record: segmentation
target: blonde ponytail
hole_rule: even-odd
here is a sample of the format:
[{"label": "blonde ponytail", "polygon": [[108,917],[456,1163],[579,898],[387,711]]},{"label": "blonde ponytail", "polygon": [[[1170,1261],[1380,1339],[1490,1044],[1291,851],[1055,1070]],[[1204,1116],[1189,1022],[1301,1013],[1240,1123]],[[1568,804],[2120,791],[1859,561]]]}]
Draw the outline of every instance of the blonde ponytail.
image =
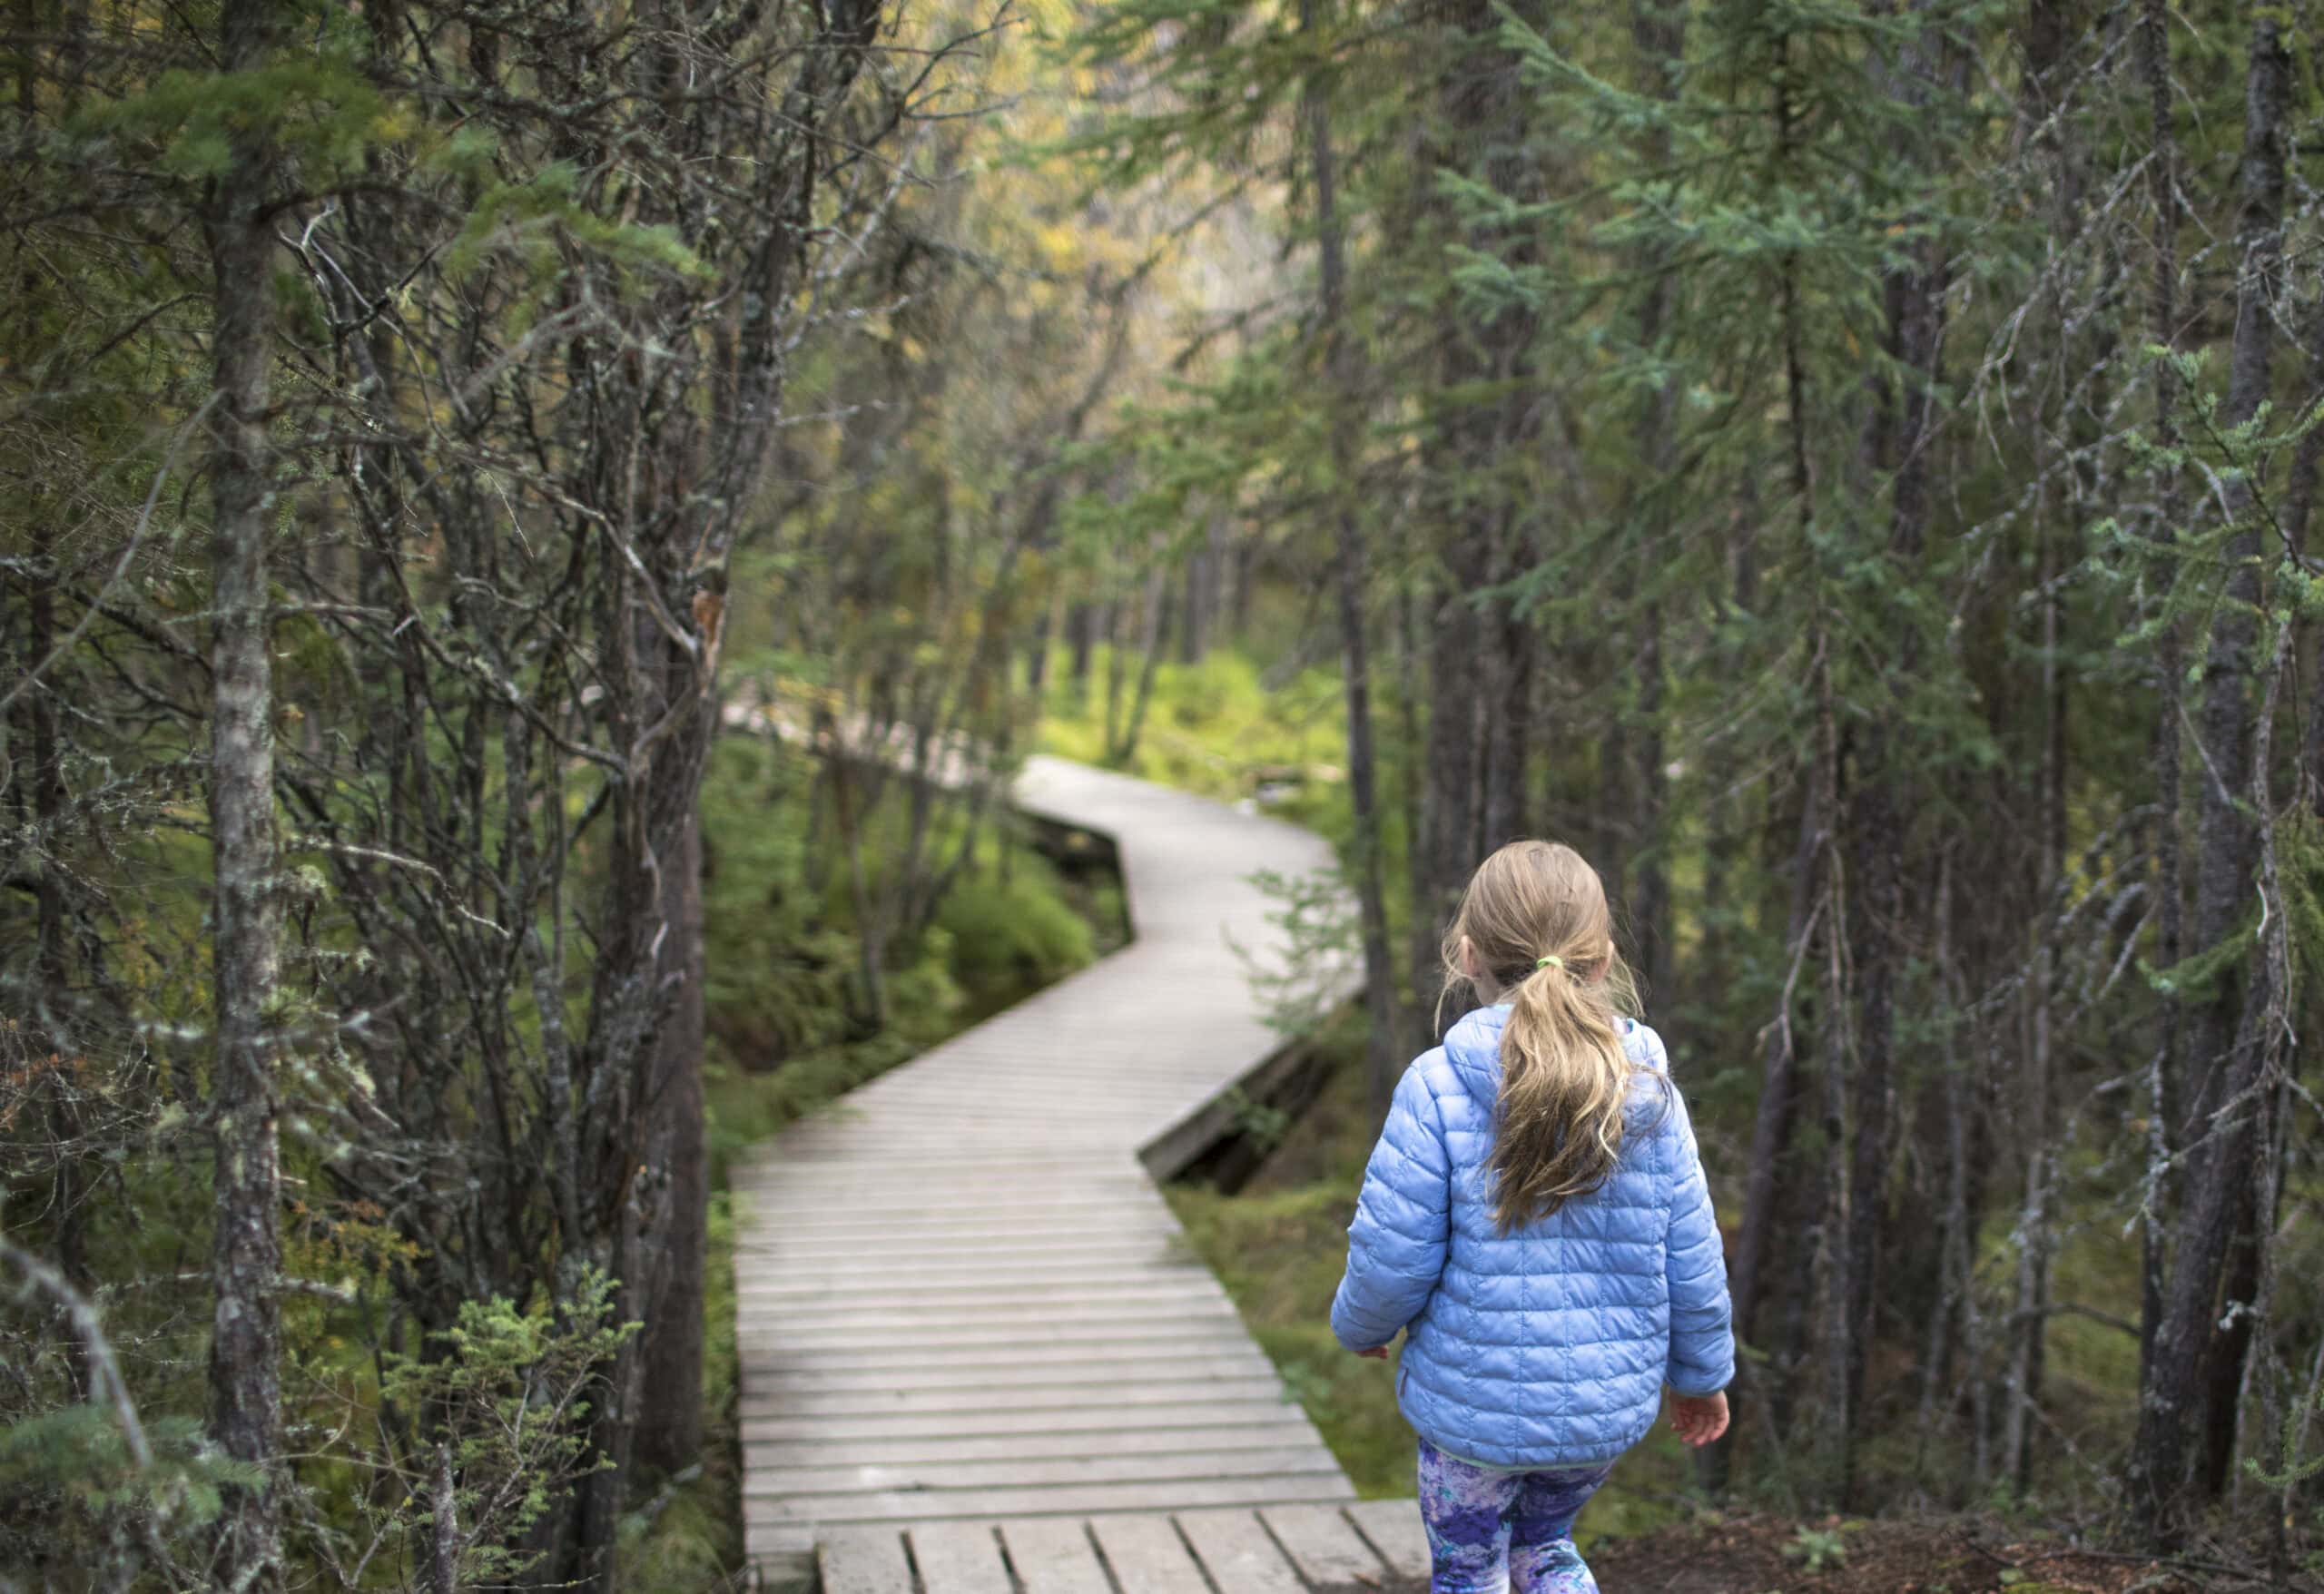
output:
[{"label": "blonde ponytail", "polygon": [[1446,972],[1453,979],[1488,976],[1512,1008],[1502,1029],[1496,1140],[1491,1158],[1497,1225],[1504,1234],[1548,1215],[1570,1200],[1602,1186],[1619,1161],[1632,1081],[1640,1070],[1624,1051],[1619,1016],[1637,1010],[1634,979],[1613,944],[1611,917],[1597,871],[1569,847],[1535,841],[1512,843],[1490,856],[1472,878],[1445,945]]}]

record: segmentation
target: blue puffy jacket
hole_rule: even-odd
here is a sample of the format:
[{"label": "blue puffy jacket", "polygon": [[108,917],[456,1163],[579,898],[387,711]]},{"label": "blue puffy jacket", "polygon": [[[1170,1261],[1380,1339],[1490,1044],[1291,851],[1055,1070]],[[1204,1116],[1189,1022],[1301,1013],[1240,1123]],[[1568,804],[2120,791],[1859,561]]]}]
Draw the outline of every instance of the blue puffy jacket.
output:
[{"label": "blue puffy jacket", "polygon": [[1690,1123],[1668,1075],[1668,1055],[1652,1029],[1625,1021],[1625,1050],[1656,1074],[1634,1087],[1617,1168],[1601,1188],[1503,1236],[1493,1223],[1490,1170],[1506,1006],[1472,1011],[1404,1073],[1367,1170],[1331,1321],[1337,1338],[1352,1351],[1381,1346],[1408,1329],[1399,1375],[1400,1408],[1419,1433],[1444,1452],[1493,1466],[1536,1469],[1610,1463],[1652,1428],[1664,1382],[1681,1394],[1709,1394],[1727,1386],[1735,1364],[1721,1244]]}]

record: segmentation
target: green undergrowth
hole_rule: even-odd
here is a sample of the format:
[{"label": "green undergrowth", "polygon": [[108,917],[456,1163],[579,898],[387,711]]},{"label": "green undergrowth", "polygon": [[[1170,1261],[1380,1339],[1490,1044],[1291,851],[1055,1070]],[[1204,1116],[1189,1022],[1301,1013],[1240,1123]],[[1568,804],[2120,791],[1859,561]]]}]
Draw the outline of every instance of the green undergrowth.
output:
[{"label": "green undergrowth", "polygon": [[[931,1046],[982,1020],[1122,943],[1119,881],[1103,871],[1060,872],[1019,835],[988,821],[924,931],[893,940],[882,962],[887,1009],[883,1018],[870,1010],[850,881],[829,816],[813,813],[812,768],[794,752],[773,743],[732,736],[720,743],[706,772],[703,796],[707,1026],[705,1078],[715,1179],[734,1155]],[[902,802],[892,800],[871,826],[865,847],[866,877],[876,892],[896,863],[905,819]],[[963,843],[960,822],[947,812],[934,822],[927,855],[943,863]]]},{"label": "green undergrowth", "polygon": [[[1363,1092],[1361,1037],[1349,1030],[1325,1038],[1334,1069],[1317,1102],[1296,1120],[1252,1179],[1234,1196],[1191,1183],[1172,1187],[1167,1194],[1195,1251],[1220,1277],[1246,1323],[1360,1492],[1366,1497],[1410,1497],[1415,1491],[1416,1441],[1395,1406],[1395,1363],[1360,1359],[1338,1346],[1328,1325],[1329,1307],[1344,1263],[1346,1230],[1378,1126]],[[1648,1531],[1688,1518],[1691,1472],[1686,1451],[1666,1430],[1660,1429],[1627,1456],[1586,1510],[1578,1530],[1581,1542]]]},{"label": "green undergrowth", "polygon": [[[756,739],[728,737],[717,745],[704,776],[705,1112],[713,1189],[705,1274],[704,1455],[696,1472],[640,1491],[622,1539],[622,1586],[648,1594],[694,1594],[743,1587],[738,1360],[731,1166],[746,1149],[853,1088],[1115,949],[1126,938],[1120,882],[1107,871],[1059,871],[1025,841],[987,826],[923,934],[898,941],[884,962],[889,1011],[883,1025],[865,1012],[848,874],[831,861],[838,842],[812,816],[812,772],[793,752]],[[876,884],[894,860],[898,831],[875,823],[866,846],[867,871]],[[936,826],[936,851],[950,859],[961,840],[955,822]]]},{"label": "green undergrowth", "polygon": [[[1107,729],[1108,650],[1097,649],[1085,684],[1069,679],[1069,654],[1060,647],[1052,655],[1037,743],[1043,751],[1076,761],[1115,767],[1143,779],[1221,800],[1256,799],[1271,811],[1338,839],[1345,826],[1344,702],[1337,672],[1315,666],[1270,673],[1241,649],[1216,649],[1196,663],[1167,662],[1157,667],[1153,696],[1137,743],[1127,759],[1117,757]],[[1138,661],[1132,658],[1116,722],[1126,721]]]}]

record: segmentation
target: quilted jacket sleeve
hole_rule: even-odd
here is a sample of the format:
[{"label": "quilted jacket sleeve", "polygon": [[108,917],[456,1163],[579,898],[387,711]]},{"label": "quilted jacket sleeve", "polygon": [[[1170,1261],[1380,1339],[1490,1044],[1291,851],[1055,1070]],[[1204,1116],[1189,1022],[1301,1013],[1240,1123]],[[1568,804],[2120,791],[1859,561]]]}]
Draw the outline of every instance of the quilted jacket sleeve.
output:
[{"label": "quilted jacket sleeve", "polygon": [[1384,1345],[1420,1314],[1439,1282],[1447,1250],[1450,1203],[1450,1163],[1440,1111],[1418,1067],[1407,1070],[1394,1094],[1384,1132],[1370,1159],[1350,1235],[1349,1257],[1332,1310],[1333,1331],[1345,1348],[1363,1351]]},{"label": "quilted jacket sleeve", "polygon": [[1735,1373],[1731,1315],[1721,1242],[1695,1136],[1683,1102],[1673,1087],[1669,1127],[1671,1186],[1666,1264],[1670,1315],[1670,1340],[1665,1380],[1672,1390],[1684,1395],[1706,1395],[1725,1388]]}]

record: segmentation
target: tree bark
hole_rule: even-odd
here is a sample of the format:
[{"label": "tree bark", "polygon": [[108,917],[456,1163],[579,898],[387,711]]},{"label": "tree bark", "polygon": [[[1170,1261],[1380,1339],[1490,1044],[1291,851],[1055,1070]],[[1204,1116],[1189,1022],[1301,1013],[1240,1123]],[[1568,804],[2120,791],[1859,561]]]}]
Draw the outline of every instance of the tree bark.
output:
[{"label": "tree bark", "polygon": [[1148,624],[1141,667],[1120,739],[1110,753],[1111,762],[1126,765],[1135,755],[1175,620],[1175,592],[1167,570],[1157,568],[1148,584],[1147,606]]},{"label": "tree bark", "polygon": [[[212,1105],[215,1171],[212,1266],[215,1303],[209,1363],[210,1437],[223,1456],[258,1470],[264,1481],[227,1490],[212,1567],[213,1587],[241,1590],[279,1589],[283,1579],[278,1474],[282,1460],[280,1302],[281,1267],[276,1019],[280,964],[267,540],[275,504],[268,414],[274,315],[270,221],[275,156],[261,130],[238,133],[204,206],[203,222],[213,274],[212,747],[209,793],[214,868]],[[268,64],[276,20],[271,0],[223,0],[219,15],[219,64],[227,74],[251,74]]]},{"label": "tree bark", "polygon": [[[1669,787],[1663,727],[1662,605],[1650,595],[1639,614],[1636,659],[1638,729],[1634,748],[1636,821],[1631,915],[1637,958],[1650,999],[1668,999],[1673,973],[1671,910],[1666,826]],[[1677,389],[1668,379],[1641,399],[1635,421],[1635,450],[1646,487],[1642,494],[1632,478],[1626,512],[1637,545],[1630,556],[1649,582],[1667,554],[1672,528],[1669,509],[1677,464]],[[1668,105],[1677,99],[1675,67],[1684,62],[1687,10],[1673,0],[1632,0],[1630,25],[1642,93]],[[1659,352],[1670,312],[1674,284],[1667,249],[1656,244],[1642,251],[1640,266],[1649,280],[1639,311],[1637,335],[1641,350]],[[1669,163],[1670,150],[1667,133],[1649,134],[1647,155],[1657,167]]]},{"label": "tree bark", "polygon": [[[1445,310],[1435,418],[1439,453],[1430,476],[1448,490],[1437,508],[1446,527],[1429,641],[1430,718],[1418,890],[1413,899],[1411,954],[1415,1003],[1423,1013],[1438,1015],[1443,987],[1439,949],[1462,890],[1487,845],[1502,838],[1490,825],[1515,827],[1523,805],[1523,675],[1510,645],[1517,621],[1507,597],[1479,595],[1515,573],[1517,514],[1495,472],[1527,440],[1532,407],[1511,398],[1476,398],[1469,391],[1482,384],[1516,384],[1531,339],[1530,317],[1506,315],[1488,327],[1456,302]],[[1528,180],[1512,152],[1521,143],[1523,113],[1515,61],[1497,39],[1497,24],[1482,0],[1442,0],[1443,43],[1450,56],[1438,93],[1440,117],[1425,160],[1438,170],[1482,179],[1513,193]],[[1425,224],[1451,228],[1450,216],[1439,212]],[[1526,245],[1512,238],[1504,245],[1522,254]]]},{"label": "tree bark", "polygon": [[[1797,971],[1810,951],[1817,900],[1819,863],[1825,846],[1818,783],[1812,782],[1802,810],[1792,866],[1792,896],[1785,943],[1795,970],[1761,1038],[1761,1078],[1745,1175],[1744,1206],[1735,1244],[1730,1291],[1736,1339],[1744,1346],[1756,1345],[1766,1264],[1774,1248],[1781,1168],[1788,1154],[1798,1104],[1792,1009]],[[1737,1433],[1731,1431],[1703,1451],[1702,1482],[1714,1494],[1727,1486]]]},{"label": "tree bark", "polygon": [[661,982],[672,989],[655,1038],[655,1084],[645,1107],[651,1117],[647,1163],[664,1181],[657,1232],[647,1236],[653,1271],[640,1351],[641,1374],[635,1458],[639,1467],[666,1477],[699,1460],[703,1441],[703,1368],[708,1176],[702,1066],[705,1031],[702,836],[698,813],[687,820],[675,854],[663,861]]},{"label": "tree bark", "polygon": [[[1383,859],[1364,609],[1365,556],[1356,497],[1361,463],[1356,408],[1362,401],[1358,356],[1345,328],[1345,270],[1326,91],[1320,64],[1312,64],[1303,97],[1316,210],[1321,301],[1318,330],[1324,342],[1333,473],[1334,582],[1341,644],[1353,831],[1347,864],[1358,898],[1367,1014],[1366,1077],[1373,1109],[1384,1118],[1401,1070],[1394,981],[1383,883]],[[1318,0],[1300,0],[1299,16],[1302,37],[1316,45]]]},{"label": "tree bark", "polygon": [[[2189,1031],[2192,1058],[2205,1076],[2194,1117],[2209,1144],[2191,1162],[2186,1208],[2148,1369],[2129,1469],[2131,1510],[2149,1540],[2163,1547],[2178,1543],[2201,1495],[2191,1467],[2191,1443],[2205,1424],[2231,1417],[2208,1408],[2218,1360],[2240,1361],[2245,1337],[2218,1327],[2222,1316],[2240,1317],[2220,1298],[2236,1234],[2255,1185],[2251,1097],[2262,1066],[2262,1047],[2239,1043],[2238,997],[2230,986],[2196,1008]],[[2250,697],[2260,544],[2248,479],[2239,477],[2229,487],[2225,583],[2206,655],[2202,729],[2207,765],[2219,774],[2201,786],[2195,946],[2209,950],[2234,934],[2249,898],[2257,840],[2234,792],[2221,788],[2250,768],[2253,725]],[[2237,312],[2223,425],[2231,428],[2250,419],[2268,393],[2273,347],[2273,309],[2280,264],[2291,63],[2280,13],[2254,13],[2246,79],[2246,115],[2239,184]],[[2264,771],[2248,789],[2268,802]]]},{"label": "tree bark", "polygon": [[[2157,992],[2157,1035],[2147,1074],[2148,1171],[2142,1209],[2141,1389],[2148,1387],[2155,1340],[2164,1312],[2168,1221],[2174,1182],[2171,1175],[2178,1108],[2182,1008],[2174,990]],[[2165,351],[2178,349],[2177,278],[2178,167],[2170,65],[2168,0],[2142,0],[2136,43],[2140,73],[2147,93],[2151,134],[2150,192],[2154,209],[2148,336]],[[2157,966],[2171,969],[2183,956],[2181,721],[2183,665],[2180,623],[2167,618],[2157,644],[2155,735],[2157,817],[2152,873],[2157,896]],[[2165,451],[2178,447],[2177,373],[2166,359],[2154,363],[2156,444]],[[2169,470],[2163,478],[2154,538],[2166,556],[2176,540],[2181,496],[2178,474]]]},{"label": "tree bark", "polygon": [[1066,628],[1069,652],[1068,682],[1077,696],[1086,696],[1096,638],[1096,618],[1094,605],[1085,601],[1069,605],[1066,619]]},{"label": "tree bark", "polygon": [[[1472,863],[1498,847],[1527,836],[1528,780],[1532,701],[1534,642],[1532,623],[1518,615],[1509,599],[1497,597],[1481,617],[1487,669],[1482,685],[1482,783]],[[1497,585],[1519,574],[1521,550],[1504,546],[1492,578]]]}]

